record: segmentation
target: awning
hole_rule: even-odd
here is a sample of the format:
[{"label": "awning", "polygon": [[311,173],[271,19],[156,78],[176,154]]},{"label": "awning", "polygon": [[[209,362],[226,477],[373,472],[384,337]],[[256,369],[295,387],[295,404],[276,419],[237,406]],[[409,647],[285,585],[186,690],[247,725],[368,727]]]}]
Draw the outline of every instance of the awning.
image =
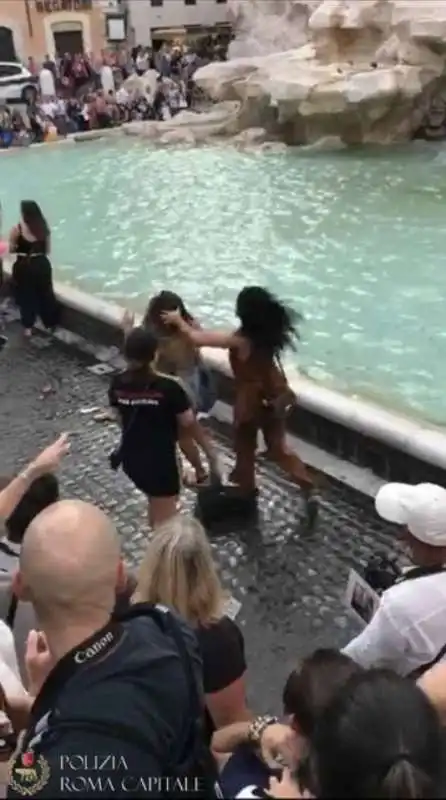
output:
[{"label": "awning", "polygon": [[151,31],[152,38],[162,38],[169,39],[178,37],[182,37],[186,36],[187,32],[185,28],[152,28]]}]

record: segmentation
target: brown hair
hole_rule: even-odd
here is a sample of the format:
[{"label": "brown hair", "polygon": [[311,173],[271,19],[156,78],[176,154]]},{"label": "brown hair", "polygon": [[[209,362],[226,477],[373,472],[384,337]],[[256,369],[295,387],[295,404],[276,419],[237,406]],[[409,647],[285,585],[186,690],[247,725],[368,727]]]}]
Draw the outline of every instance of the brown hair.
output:
[{"label": "brown hair", "polygon": [[362,671],[360,667],[348,657],[337,650],[326,648],[316,649],[308,658],[303,660],[299,668],[292,671],[287,679],[283,693],[283,705],[285,713],[292,716],[299,731],[305,738],[310,739],[314,732],[317,722],[337,691],[345,684],[350,677]]}]

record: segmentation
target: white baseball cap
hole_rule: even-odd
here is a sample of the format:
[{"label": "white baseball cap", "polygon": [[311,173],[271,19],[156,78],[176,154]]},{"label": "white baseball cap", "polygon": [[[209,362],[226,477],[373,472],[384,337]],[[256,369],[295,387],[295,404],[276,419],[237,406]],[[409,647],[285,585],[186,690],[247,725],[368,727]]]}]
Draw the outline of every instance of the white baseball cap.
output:
[{"label": "white baseball cap", "polygon": [[446,547],[446,489],[430,483],[423,483],[416,485],[389,483],[380,488],[375,498],[375,508],[378,515],[384,520],[398,524],[407,526],[411,534],[420,541],[431,546]]}]

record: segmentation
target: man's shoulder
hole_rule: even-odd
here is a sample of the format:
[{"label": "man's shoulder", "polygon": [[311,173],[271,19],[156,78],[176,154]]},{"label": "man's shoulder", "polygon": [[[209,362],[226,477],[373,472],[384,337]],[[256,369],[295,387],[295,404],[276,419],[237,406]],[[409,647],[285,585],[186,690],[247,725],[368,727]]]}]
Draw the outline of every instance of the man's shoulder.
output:
[{"label": "man's shoulder", "polygon": [[[121,617],[121,621],[131,636],[142,641],[147,637],[157,644],[165,648],[170,652],[178,655],[183,642],[189,657],[200,659],[198,641],[194,630],[183,618],[171,609],[161,605],[151,606],[144,604],[140,604],[132,607],[130,611]],[[177,642],[179,636],[181,643]]]},{"label": "man's shoulder", "polygon": [[[57,791],[61,778],[61,760],[69,756],[79,759],[80,755],[125,757],[128,773],[139,775],[138,770],[144,769],[144,775],[162,775],[173,743],[177,740],[179,749],[184,745],[191,718],[191,688],[181,651],[174,639],[151,613],[120,619],[126,635],[122,640],[122,649],[113,649],[91,668],[82,669],[69,680],[57,698],[57,708],[34,709],[34,717],[27,735],[27,750],[45,759],[53,776],[45,794],[39,791],[40,797],[61,796]],[[200,663],[197,643],[190,627],[175,616],[176,629],[181,631],[181,635],[196,678],[198,695],[202,694],[200,683]],[[18,760],[15,765],[20,770],[28,768]],[[82,788],[82,796],[90,796],[87,786]],[[110,787],[103,786],[103,793],[111,794]],[[147,754],[152,756],[153,763],[147,764]],[[18,793],[13,792],[7,796],[18,797]],[[171,612],[165,612],[171,620]]]},{"label": "man's shoulder", "polygon": [[436,607],[438,606],[438,592],[434,590],[439,589],[444,597],[445,607],[446,605],[446,571],[436,573],[422,576],[412,579],[403,579],[392,586],[383,593],[381,600],[381,606],[385,609],[390,611],[393,608],[400,608],[405,610],[406,612],[412,608],[418,609],[421,604],[425,607],[431,603]]}]

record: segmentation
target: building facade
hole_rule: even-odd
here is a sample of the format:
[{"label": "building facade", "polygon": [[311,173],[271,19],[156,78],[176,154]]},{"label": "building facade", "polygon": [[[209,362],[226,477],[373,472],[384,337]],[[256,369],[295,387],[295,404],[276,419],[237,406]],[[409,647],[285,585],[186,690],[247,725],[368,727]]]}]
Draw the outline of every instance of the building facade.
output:
[{"label": "building facade", "polygon": [[193,33],[201,29],[215,30],[228,24],[228,0],[127,0],[126,4],[128,16],[128,23],[129,37],[134,45],[151,45],[157,39],[179,38],[188,33]]},{"label": "building facade", "polygon": [[119,10],[119,0],[0,0],[0,61],[19,60],[25,62],[29,56],[40,60],[47,54],[53,58],[66,52],[91,52],[98,54],[107,46],[108,14]]}]

